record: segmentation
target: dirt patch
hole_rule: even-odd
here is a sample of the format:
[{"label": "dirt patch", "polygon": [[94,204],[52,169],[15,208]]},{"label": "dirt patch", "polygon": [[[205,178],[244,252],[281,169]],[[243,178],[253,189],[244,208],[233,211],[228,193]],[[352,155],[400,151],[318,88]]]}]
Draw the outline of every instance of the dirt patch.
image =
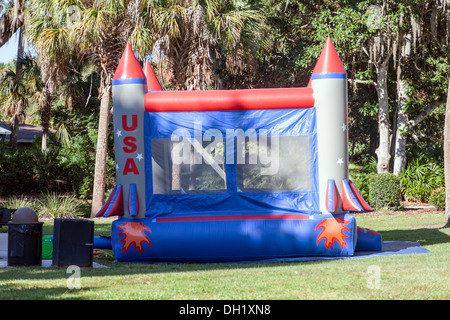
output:
[{"label": "dirt patch", "polygon": [[442,214],[445,212],[442,210],[438,210],[433,206],[426,203],[414,202],[410,202],[403,201],[401,204],[401,209],[397,210],[376,210],[372,212],[366,212],[357,215],[362,216],[371,216],[392,215],[412,215],[435,214]]}]

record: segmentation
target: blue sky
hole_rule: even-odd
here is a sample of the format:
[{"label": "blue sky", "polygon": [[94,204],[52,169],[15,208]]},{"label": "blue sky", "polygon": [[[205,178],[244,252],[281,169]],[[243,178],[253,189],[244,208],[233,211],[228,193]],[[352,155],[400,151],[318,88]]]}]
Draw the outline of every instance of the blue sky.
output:
[{"label": "blue sky", "polygon": [[7,63],[11,61],[16,58],[17,54],[17,35],[14,35],[8,42],[1,47],[0,48],[0,62]]}]

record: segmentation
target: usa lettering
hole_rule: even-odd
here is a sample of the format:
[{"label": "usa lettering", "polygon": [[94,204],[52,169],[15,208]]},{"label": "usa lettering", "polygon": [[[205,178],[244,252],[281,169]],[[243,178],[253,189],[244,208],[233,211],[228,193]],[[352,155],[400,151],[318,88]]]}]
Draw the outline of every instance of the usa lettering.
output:
[{"label": "usa lettering", "polygon": [[[127,133],[136,131],[138,128],[138,116],[134,113],[131,118],[126,115],[122,115],[122,129]],[[124,136],[123,141],[124,147],[121,149],[127,154],[134,154],[137,150],[136,137],[130,135],[128,136]],[[122,174],[125,176],[129,174],[138,175],[140,174],[134,159],[132,156],[126,159]]]}]

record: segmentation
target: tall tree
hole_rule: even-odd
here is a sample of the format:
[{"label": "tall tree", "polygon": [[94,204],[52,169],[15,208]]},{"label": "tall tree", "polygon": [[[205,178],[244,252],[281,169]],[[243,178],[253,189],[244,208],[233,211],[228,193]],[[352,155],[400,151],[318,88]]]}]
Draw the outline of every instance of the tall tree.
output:
[{"label": "tall tree", "polygon": [[450,80],[449,83],[447,96],[445,116],[444,131],[444,164],[445,186],[445,219],[446,217],[445,227],[450,227]]},{"label": "tall tree", "polygon": [[[394,150],[393,173],[397,175],[401,173],[407,163],[406,153],[407,138],[413,128],[421,122],[437,108],[445,103],[445,87],[441,85],[443,79],[439,77],[441,67],[429,57],[447,57],[448,27],[443,28],[448,22],[448,17],[446,5],[446,1],[412,1],[400,2],[399,9],[398,29],[396,34],[398,53],[394,54],[394,67],[396,65],[397,101],[395,125],[392,129]],[[429,72],[433,73],[435,77],[429,77]],[[440,79],[435,81],[432,79]]]},{"label": "tall tree", "polygon": [[6,117],[10,118],[9,127],[11,131],[10,140],[10,144],[13,150],[17,149],[18,133],[20,121],[25,117],[25,111],[28,106],[29,91],[22,81],[18,81],[15,70],[5,69],[0,79],[0,108]]}]

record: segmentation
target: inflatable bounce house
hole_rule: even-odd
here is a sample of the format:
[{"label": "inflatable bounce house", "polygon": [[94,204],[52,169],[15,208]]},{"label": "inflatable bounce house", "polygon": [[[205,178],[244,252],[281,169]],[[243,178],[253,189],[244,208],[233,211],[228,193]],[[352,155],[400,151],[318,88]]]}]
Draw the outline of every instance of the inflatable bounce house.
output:
[{"label": "inflatable bounce house", "polygon": [[203,91],[163,91],[148,61],[141,68],[129,44],[122,56],[112,82],[116,172],[117,185],[96,217],[120,216],[112,223],[111,246],[117,261],[180,262],[218,262],[249,261],[311,256],[352,256],[357,251],[381,251],[382,239],[378,233],[356,226],[355,217],[349,212],[359,212],[372,210],[349,179],[348,172],[347,74],[329,37],[328,38],[307,87]]}]

